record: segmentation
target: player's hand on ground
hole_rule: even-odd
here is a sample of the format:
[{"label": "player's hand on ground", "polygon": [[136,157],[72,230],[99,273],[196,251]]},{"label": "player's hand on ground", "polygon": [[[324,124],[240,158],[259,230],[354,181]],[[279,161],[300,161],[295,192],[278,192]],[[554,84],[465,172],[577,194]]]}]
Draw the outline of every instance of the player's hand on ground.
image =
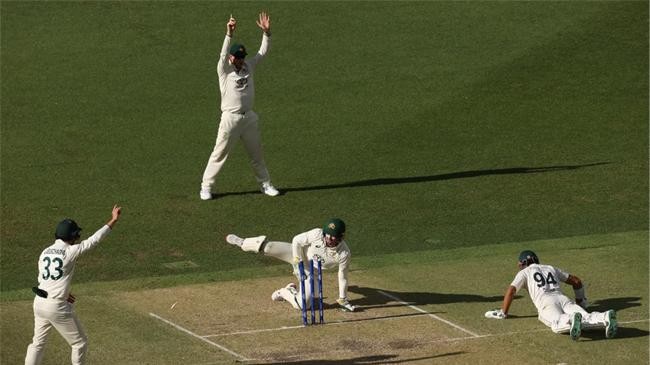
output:
[{"label": "player's hand on ground", "polygon": [[269,33],[270,29],[270,19],[269,15],[265,12],[261,12],[259,15],[259,19],[256,21],[257,25],[261,28],[263,32],[268,33]]},{"label": "player's hand on ground", "polygon": [[355,306],[350,303],[347,299],[348,298],[340,298],[338,299],[337,300],[337,304],[338,303],[342,310],[352,312],[354,312],[356,308],[355,307]]},{"label": "player's hand on ground", "polygon": [[76,297],[71,293],[70,293],[67,299],[67,303],[68,302],[72,304],[75,303],[76,299]]},{"label": "player's hand on ground", "polygon": [[507,314],[504,313],[502,309],[495,309],[486,312],[485,315],[486,318],[501,319],[505,319],[507,318]]},{"label": "player's hand on ground", "polygon": [[234,18],[231,13],[229,20],[227,24],[227,35],[232,36],[233,32],[234,33],[236,26],[236,22],[235,18]]}]

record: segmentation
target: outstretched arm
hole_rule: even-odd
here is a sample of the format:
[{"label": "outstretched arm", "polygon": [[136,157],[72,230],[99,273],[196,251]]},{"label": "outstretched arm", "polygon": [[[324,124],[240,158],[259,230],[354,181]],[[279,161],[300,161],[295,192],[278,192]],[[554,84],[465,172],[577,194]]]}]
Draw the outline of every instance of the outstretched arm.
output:
[{"label": "outstretched arm", "polygon": [[507,315],[517,289],[513,286],[509,286],[504,296],[504,298],[501,309],[506,317]]},{"label": "outstretched arm", "polygon": [[269,15],[265,12],[261,12],[257,21],[256,22],[259,28],[263,31],[265,35],[269,36],[271,35],[270,28],[270,19]]},{"label": "outstretched arm", "polygon": [[112,210],[112,215],[111,219],[105,224],[107,225],[112,229],[119,219],[119,217],[121,213],[121,207],[116,205],[115,204]]},{"label": "outstretched arm", "polygon": [[496,309],[485,312],[485,318],[502,319],[506,319],[511,304],[513,300],[515,294],[517,290],[515,286],[509,286],[505,293],[501,309]]},{"label": "outstretched arm", "polygon": [[231,13],[229,20],[227,24],[226,31],[226,35],[230,37],[232,37],[236,27],[236,22],[235,17],[234,19]]}]

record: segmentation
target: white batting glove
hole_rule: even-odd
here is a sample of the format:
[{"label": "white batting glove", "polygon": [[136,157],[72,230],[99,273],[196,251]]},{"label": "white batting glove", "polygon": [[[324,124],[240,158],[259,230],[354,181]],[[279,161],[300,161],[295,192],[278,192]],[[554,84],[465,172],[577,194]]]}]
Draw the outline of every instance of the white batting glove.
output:
[{"label": "white batting glove", "polygon": [[346,299],[348,298],[340,298],[336,300],[338,301],[337,302],[343,311],[354,312],[356,308],[355,307],[354,305],[350,304],[350,302]]},{"label": "white batting glove", "polygon": [[491,310],[486,312],[485,315],[486,318],[501,319],[505,319],[507,318],[507,314],[504,313],[502,309],[494,309],[496,310]]}]

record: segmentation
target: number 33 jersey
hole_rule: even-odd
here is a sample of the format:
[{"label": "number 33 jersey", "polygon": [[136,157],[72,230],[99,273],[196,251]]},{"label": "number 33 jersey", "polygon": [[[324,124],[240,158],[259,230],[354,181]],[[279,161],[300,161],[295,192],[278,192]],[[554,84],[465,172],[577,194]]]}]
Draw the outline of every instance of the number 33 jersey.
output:
[{"label": "number 33 jersey", "polygon": [[522,288],[527,289],[534,304],[538,310],[541,310],[542,300],[547,295],[562,295],[560,284],[568,279],[569,274],[559,269],[549,265],[532,264],[518,272],[510,286],[515,287],[517,292]]},{"label": "number 33 jersey", "polygon": [[39,270],[38,278],[39,288],[45,290],[48,294],[48,299],[56,299],[67,300],[69,294],[76,261],[81,254],[91,249],[95,246],[105,237],[111,232],[110,226],[106,225],[89,237],[78,244],[72,245],[58,239],[50,246],[43,250],[39,258],[38,266]]}]

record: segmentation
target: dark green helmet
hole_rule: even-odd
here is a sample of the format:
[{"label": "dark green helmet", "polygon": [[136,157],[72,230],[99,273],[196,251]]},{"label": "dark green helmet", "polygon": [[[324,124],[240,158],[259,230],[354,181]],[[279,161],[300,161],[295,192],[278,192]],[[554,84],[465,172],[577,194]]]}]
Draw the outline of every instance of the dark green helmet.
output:
[{"label": "dark green helmet", "polygon": [[538,257],[533,251],[529,250],[523,250],[519,255],[519,259],[518,259],[520,268],[521,267],[525,267],[531,264],[539,264],[539,260]]},{"label": "dark green helmet", "polygon": [[80,233],[81,229],[75,221],[71,219],[63,219],[57,226],[55,234],[55,238],[60,239],[64,241],[71,241],[80,237]]},{"label": "dark green helmet", "polygon": [[327,221],[323,227],[323,234],[338,238],[342,238],[345,232],[346,228],[345,223],[340,219],[336,218],[332,218]]}]

